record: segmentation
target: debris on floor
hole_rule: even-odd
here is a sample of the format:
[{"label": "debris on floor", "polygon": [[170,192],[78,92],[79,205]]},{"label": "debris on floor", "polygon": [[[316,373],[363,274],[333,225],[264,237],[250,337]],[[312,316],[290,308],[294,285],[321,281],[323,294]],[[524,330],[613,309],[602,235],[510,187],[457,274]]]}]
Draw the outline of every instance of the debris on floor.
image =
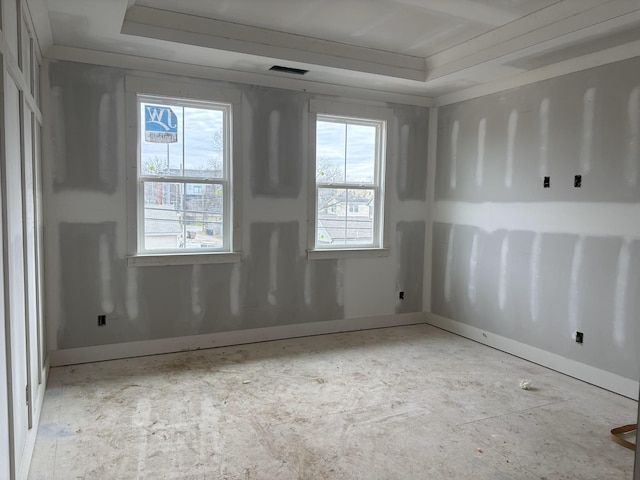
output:
[{"label": "debris on floor", "polygon": [[528,379],[522,378],[524,379],[520,379],[520,383],[519,384],[520,388],[524,390],[530,390],[532,389],[532,385],[530,380]]}]

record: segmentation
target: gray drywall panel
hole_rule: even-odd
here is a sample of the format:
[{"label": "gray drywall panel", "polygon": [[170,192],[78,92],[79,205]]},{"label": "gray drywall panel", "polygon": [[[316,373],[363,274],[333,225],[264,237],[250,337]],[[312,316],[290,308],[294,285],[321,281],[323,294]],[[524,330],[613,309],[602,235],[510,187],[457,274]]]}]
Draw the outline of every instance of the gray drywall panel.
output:
[{"label": "gray drywall panel", "polygon": [[[427,127],[428,109],[389,104],[394,116],[391,135],[399,136],[403,125],[409,125],[403,158],[406,182],[397,185],[393,174],[387,189],[388,236],[398,242],[390,244],[390,257],[361,259],[354,263],[337,260],[306,260],[307,209],[299,206],[307,202],[308,93],[128,71],[61,61],[49,61],[49,107],[45,113],[53,145],[43,163],[44,200],[46,207],[45,256],[46,265],[47,315],[53,332],[50,349],[68,348],[211,333],[310,322],[345,319],[346,304],[353,316],[368,309],[360,290],[345,288],[345,275],[359,276],[361,261],[392,277],[389,282],[379,282],[363,277],[360,281],[379,300],[381,311],[421,311],[426,213],[426,188],[424,173],[427,145],[419,130]],[[139,267],[127,267],[126,140],[124,78],[129,74],[153,79],[179,81],[187,85],[234,88],[242,94],[242,195],[241,200],[242,262],[233,264]],[[392,154],[386,167],[395,175],[399,170],[397,155]],[[394,284],[408,292],[406,301],[399,306]],[[97,315],[106,315],[107,326],[97,327]],[[403,221],[397,225],[392,212],[403,212]],[[400,197],[411,201],[411,209],[405,209]],[[349,100],[314,95],[318,98]]]},{"label": "gray drywall panel", "polygon": [[63,347],[85,342],[99,333],[106,343],[116,343],[123,337],[117,329],[97,328],[97,315],[107,314],[111,316],[121,316],[122,312],[116,307],[124,304],[119,278],[124,266],[124,260],[117,261],[114,250],[116,222],[105,222],[93,224],[62,222],[59,227],[59,256],[66,260],[60,264],[58,293],[61,297],[62,306],[64,313],[58,326],[57,334],[58,342]]},{"label": "gray drywall panel", "polygon": [[124,88],[122,71],[113,69],[77,64],[72,68],[67,68],[63,63],[50,63],[49,73],[50,83],[49,107],[57,120],[49,125],[52,161],[54,162],[54,187],[57,191],[71,189],[98,191],[114,193],[118,175],[117,164],[108,156],[108,152],[116,150],[119,123],[122,119],[118,113],[124,111],[123,97],[115,95]]},{"label": "gray drywall panel", "polygon": [[344,273],[338,266],[338,260],[329,260],[309,261],[302,259],[303,265],[309,272],[309,302],[305,301],[304,315],[299,321],[306,322],[320,321],[328,319],[339,320],[345,318],[344,309],[344,305],[339,303],[339,298],[336,294],[339,285],[343,284],[343,277]]},{"label": "gray drywall panel", "polygon": [[[145,328],[144,336],[150,338],[163,338],[183,334],[187,332],[198,332],[200,325],[192,328],[193,317],[191,309],[192,302],[191,293],[191,275],[193,266],[173,266],[159,269],[155,268],[141,269],[137,284],[139,309],[138,317]],[[114,325],[111,318],[107,318],[110,327],[118,327],[117,329],[123,331],[123,340],[134,338],[138,341],[137,332],[123,329],[126,324]],[[102,337],[98,331],[98,339]]]},{"label": "gray drywall panel", "polygon": [[186,329],[200,333],[211,333],[219,331],[226,331],[235,329],[241,312],[233,312],[232,307],[233,298],[232,289],[235,288],[232,281],[235,265],[228,264],[224,265],[190,265],[190,314],[193,324]]},{"label": "gray drywall panel", "polygon": [[[640,377],[640,358],[635,347],[640,339],[637,319],[640,309],[637,293],[639,286],[640,258],[639,241],[612,237],[584,237],[566,234],[538,234],[531,232],[502,230],[490,233],[475,227],[437,223],[434,227],[432,310],[436,314],[632,379]],[[573,340],[576,330],[584,333],[584,342],[581,346]]]},{"label": "gray drywall panel", "polygon": [[[61,257],[72,261],[64,262],[60,276],[63,300],[64,324],[57,338],[61,349],[84,343],[96,345],[148,339],[164,338],[343,318],[343,308],[337,303],[335,282],[339,277],[334,259],[310,263],[311,296],[307,305],[303,289],[306,262],[298,250],[298,226],[296,222],[253,224],[251,230],[253,256],[240,264],[240,292],[231,292],[234,264],[194,265],[127,269],[136,273],[135,285],[130,285],[133,279],[127,273],[124,261],[115,261],[115,222],[95,224],[60,224]],[[107,327],[97,327],[97,315],[107,315]],[[237,307],[232,306],[233,295],[240,295]],[[136,290],[134,299],[127,298],[132,287]]]},{"label": "gray drywall panel", "polygon": [[[297,222],[274,223],[260,222],[251,225],[252,255],[243,262],[244,279],[243,290],[243,328],[252,328],[344,318],[343,307],[338,304],[336,283],[341,281],[336,260],[309,262],[304,258],[298,248],[299,242],[298,235],[299,227]],[[305,292],[306,274],[311,287],[306,299]],[[305,269],[308,265],[310,269],[308,275]]]},{"label": "gray drywall panel", "polygon": [[445,296],[445,282],[447,263],[448,243],[452,228],[452,225],[437,222],[433,224],[432,233],[432,285],[431,289],[432,303],[431,311],[444,317],[453,319],[456,315],[453,309],[454,302]]},{"label": "gray drywall panel", "polygon": [[[628,278],[624,279],[625,287],[617,281],[620,266],[618,260],[624,242],[616,238],[585,238],[584,243],[584,257],[582,263],[577,267],[579,283],[577,287],[578,295],[569,295],[577,298],[575,326],[577,331],[583,332],[585,343],[581,346],[574,343],[570,344],[578,360],[588,364],[598,363],[606,371],[617,371],[621,375],[628,378],[640,378],[640,366],[637,355],[633,355],[639,340],[637,328],[637,310],[633,309],[629,302],[636,295],[628,290]],[[625,352],[634,357],[632,362],[621,362],[621,357],[625,357]],[[616,340],[616,329],[625,333]],[[628,252],[628,261],[633,262],[632,252]],[[620,313],[619,308],[624,309],[624,318],[619,318]],[[623,287],[627,293],[615,291]],[[621,307],[615,304],[622,302]]]},{"label": "gray drywall panel", "polygon": [[529,315],[533,323],[540,323],[540,328],[543,335],[540,340],[540,348],[575,358],[575,351],[572,356],[567,348],[571,346],[573,341],[570,323],[570,316],[575,315],[575,309],[579,307],[576,299],[575,286],[580,279],[574,274],[575,268],[573,264],[580,261],[580,253],[575,249],[579,239],[576,235],[560,234],[546,234],[541,236],[538,249],[539,261],[537,278],[531,284],[531,299],[529,305]]},{"label": "gray drywall panel", "polygon": [[396,121],[393,126],[395,132],[390,132],[396,140],[394,144],[397,150],[396,155],[396,186],[399,201],[407,201],[412,200],[425,201],[427,188],[427,144],[429,128],[429,110],[424,108],[394,105]]},{"label": "gray drywall panel", "polygon": [[251,309],[245,304],[237,308],[233,305],[236,292],[232,293],[232,289],[236,288],[232,280],[234,273],[234,265],[224,264],[222,265],[196,265],[144,268],[139,269],[139,297],[142,301],[138,313],[140,323],[149,325],[149,330],[144,334],[149,338],[165,338],[233,330],[244,328],[254,320]]},{"label": "gray drywall panel", "polygon": [[[640,202],[640,131],[640,59],[634,58],[443,107],[439,109],[436,199],[481,202],[517,201],[522,202],[547,201]],[[576,174],[582,175],[582,188],[573,188],[573,181]],[[550,176],[551,188],[543,189],[543,176]]]},{"label": "gray drywall panel", "polygon": [[279,324],[295,323],[299,307],[299,300],[303,298],[302,284],[300,280],[303,276],[299,266],[298,237],[298,225],[295,221],[284,223],[256,223],[251,226],[251,257],[243,264],[247,271],[245,293],[245,303],[247,310],[252,313],[248,316],[252,322],[246,327],[256,327],[256,321],[262,326],[271,326]]},{"label": "gray drywall panel", "polygon": [[401,300],[396,308],[396,313],[422,312],[422,299],[424,272],[424,250],[426,222],[422,221],[409,222],[403,221],[397,223],[396,230],[396,245],[400,253],[399,257],[397,279],[397,291],[404,291],[404,300]]},{"label": "gray drywall panel", "polygon": [[254,195],[278,198],[297,198],[300,192],[303,179],[303,167],[306,154],[303,147],[306,143],[307,108],[309,95],[255,86],[244,87],[245,96],[250,115],[245,121],[247,137],[253,139],[248,145],[249,162],[251,166],[251,187]]},{"label": "gray drywall panel", "polygon": [[[441,315],[636,381],[640,375],[638,317],[639,262],[638,238],[633,236],[633,209],[640,199],[640,59],[636,58],[578,72],[510,90],[439,108],[435,199],[454,202],[442,211],[434,228],[432,311]],[[594,224],[600,218],[591,211],[600,208],[611,216],[624,215],[631,227],[624,231]],[[472,212],[491,213],[491,206],[471,207],[468,203],[511,202],[514,217],[484,216]],[[563,217],[565,222],[553,222],[554,209],[545,202],[563,203],[575,215]],[[523,218],[517,218],[517,204],[531,202],[523,211]],[[577,330],[585,333],[582,346],[573,341]],[[574,188],[574,175],[582,175],[582,187]],[[456,225],[451,212],[470,225]],[[544,176],[550,176],[550,189],[543,188]],[[515,219],[521,231],[508,230]]]}]

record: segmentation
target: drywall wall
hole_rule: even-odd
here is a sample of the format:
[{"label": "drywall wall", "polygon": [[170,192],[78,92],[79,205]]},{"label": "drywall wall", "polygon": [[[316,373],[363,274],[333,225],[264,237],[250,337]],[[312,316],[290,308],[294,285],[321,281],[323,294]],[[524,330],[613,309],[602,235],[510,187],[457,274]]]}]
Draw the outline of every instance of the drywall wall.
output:
[{"label": "drywall wall", "polygon": [[[640,59],[635,58],[440,108],[438,114],[437,165],[433,236],[432,312],[637,381],[640,376],[640,297],[640,182]],[[584,332],[584,344],[574,342],[575,331]],[[574,187],[575,174],[582,177],[581,188]],[[550,188],[543,188],[546,176],[550,181]]]},{"label": "drywall wall", "polygon": [[[391,155],[387,159],[386,224],[389,252],[387,257],[307,260],[308,144],[309,99],[319,97],[308,93],[149,74],[63,61],[50,61],[46,66],[44,82],[48,147],[43,172],[46,213],[45,252],[48,332],[51,349],[61,349],[301,323],[422,311],[426,217],[426,173],[428,108],[382,103],[393,111],[394,119],[388,126]],[[127,239],[125,77],[129,75],[183,82],[186,88],[233,88],[241,92],[241,110],[242,140],[242,187],[241,210],[242,259],[241,263],[153,267],[127,267]],[[97,315],[107,315],[107,327],[97,327]],[[399,301],[398,291],[405,291],[405,300]],[[345,98],[321,97],[347,102]]]}]

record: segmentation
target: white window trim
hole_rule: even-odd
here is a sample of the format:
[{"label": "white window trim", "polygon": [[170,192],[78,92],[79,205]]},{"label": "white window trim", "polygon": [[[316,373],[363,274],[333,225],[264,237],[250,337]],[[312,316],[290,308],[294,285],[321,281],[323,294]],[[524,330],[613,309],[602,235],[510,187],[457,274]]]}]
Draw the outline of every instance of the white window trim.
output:
[{"label": "white window trim", "polygon": [[[389,132],[393,118],[393,110],[389,108],[370,104],[350,103],[316,99],[311,99],[309,105],[309,159],[308,166],[309,170],[308,179],[309,200],[308,213],[308,241],[307,258],[311,260],[350,258],[360,258],[383,257],[389,255],[388,243],[386,205],[387,199],[386,190],[388,171],[387,165],[391,151],[389,137]],[[380,121],[386,122],[381,141],[383,159],[379,164],[377,173],[379,181],[375,187],[379,192],[380,199],[376,214],[378,215],[377,233],[380,243],[379,247],[361,247],[355,246],[351,248],[342,246],[329,248],[316,249],[317,201],[316,162],[316,123],[318,115],[326,115],[365,120]]]},{"label": "white window trim", "polygon": [[190,253],[129,255],[127,258],[127,264],[129,267],[146,266],[159,266],[184,265],[222,263],[237,263],[241,262],[241,254],[225,252],[217,253],[208,252],[202,253],[196,252]]},{"label": "white window trim", "polygon": [[[240,200],[242,196],[241,185],[242,174],[241,169],[242,147],[241,134],[242,130],[240,117],[242,109],[240,91],[235,89],[214,87],[194,82],[160,80],[146,77],[127,76],[125,80],[126,100],[126,117],[127,133],[126,137],[127,177],[127,266],[156,266],[216,263],[235,263],[241,261],[241,216]],[[231,104],[231,111],[229,121],[231,136],[228,183],[231,187],[230,195],[231,199],[229,218],[230,238],[229,250],[220,252],[203,251],[139,253],[138,234],[141,217],[139,210],[138,165],[139,134],[138,115],[138,96],[163,96],[181,99]]]},{"label": "white window trim", "polygon": [[307,259],[312,260],[338,259],[345,258],[376,258],[389,256],[390,252],[389,248],[362,248],[340,249],[334,249],[327,250],[307,250]]}]

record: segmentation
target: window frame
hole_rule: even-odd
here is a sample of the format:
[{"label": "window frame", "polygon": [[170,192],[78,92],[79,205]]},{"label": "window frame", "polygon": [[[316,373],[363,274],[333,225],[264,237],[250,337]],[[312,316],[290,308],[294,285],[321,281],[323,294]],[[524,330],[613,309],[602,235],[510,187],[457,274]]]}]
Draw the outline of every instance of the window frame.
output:
[{"label": "window frame", "polygon": [[[180,107],[187,107],[207,109],[223,112],[223,165],[221,178],[211,177],[192,177],[181,175],[146,175],[141,171],[142,151],[142,141],[138,141],[137,161],[138,171],[137,177],[138,191],[138,203],[137,252],[144,255],[155,254],[173,255],[173,254],[205,252],[210,253],[226,253],[230,252],[231,236],[230,227],[231,223],[230,202],[233,192],[229,181],[230,173],[231,140],[230,121],[232,110],[232,104],[207,101],[196,101],[164,96],[153,96],[145,94],[137,94],[138,110],[138,126],[142,125],[143,121],[141,110],[142,104],[151,104]],[[187,195],[187,185],[201,186],[206,185],[223,185],[222,199],[223,203],[223,242],[221,247],[217,248],[206,247],[201,250],[191,249],[157,249],[149,250],[144,248],[146,234],[145,225],[145,194],[144,183],[158,183],[183,184],[183,196]],[[186,212],[183,205],[182,213]],[[183,138],[184,136],[184,123],[183,125]]]},{"label": "window frame", "polygon": [[[240,160],[241,156],[240,121],[241,95],[238,90],[194,83],[176,82],[139,77],[127,76],[125,80],[126,98],[127,142],[127,266],[149,266],[182,265],[206,263],[235,263],[241,261],[240,214],[241,182]],[[225,148],[227,157],[224,163],[224,179],[207,177],[152,176],[141,174],[141,103],[151,103],[203,107],[226,108]],[[144,250],[144,182],[153,182],[160,180],[164,183],[203,184],[223,184],[223,217],[224,239],[222,248],[203,248],[202,251],[193,249]]]},{"label": "window frame", "polygon": [[[385,225],[387,224],[386,209],[387,162],[390,157],[389,129],[393,118],[393,111],[389,108],[376,105],[340,102],[312,99],[309,104],[309,207],[308,214],[309,222],[307,259],[322,259],[356,257],[374,257],[387,256],[389,252],[387,235]],[[374,183],[347,182],[345,170],[345,181],[340,183],[330,182],[317,182],[316,175],[317,154],[316,147],[317,122],[323,118],[358,125],[374,125],[378,127],[376,142]],[[372,232],[374,241],[369,245],[355,245],[317,246],[317,228],[318,222],[317,207],[320,188],[329,188],[374,190],[374,199],[375,203]]]}]

